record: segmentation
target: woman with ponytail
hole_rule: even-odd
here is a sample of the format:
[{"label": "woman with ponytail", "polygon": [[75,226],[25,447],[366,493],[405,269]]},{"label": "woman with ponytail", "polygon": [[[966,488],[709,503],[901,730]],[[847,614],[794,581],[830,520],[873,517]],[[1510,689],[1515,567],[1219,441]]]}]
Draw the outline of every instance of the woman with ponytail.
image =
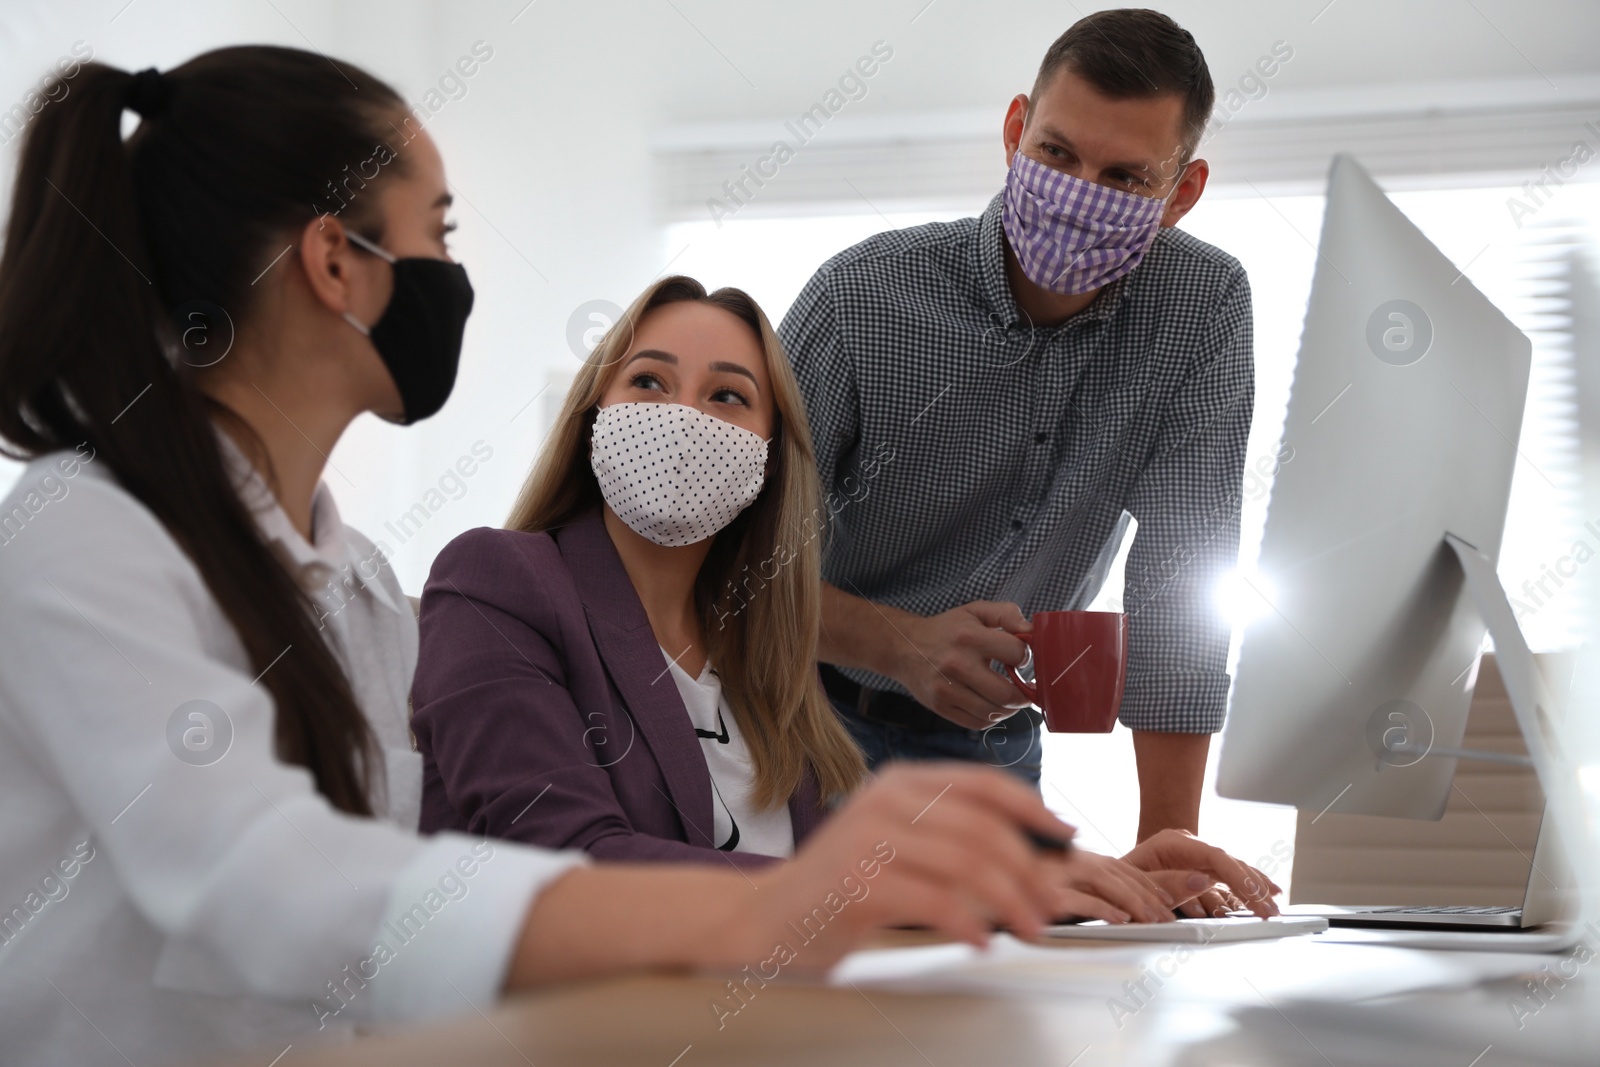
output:
[{"label": "woman with ponytail", "polygon": [[[417,625],[381,552],[342,521],[320,474],[345,428],[364,412],[407,424],[437,412],[450,392],[473,291],[446,246],[450,198],[439,153],[391,88],[354,66],[294,49],[245,46],[210,52],[163,74],[90,64],[27,128],[0,264],[0,436],[27,467],[0,507],[0,1039],[0,1062],[83,1064],[190,1060],[463,1011],[530,984],[653,967],[741,968],[787,946],[785,966],[822,969],[881,925],[921,922],[978,943],[995,920],[1032,936],[1053,901],[1044,865],[1024,834],[1070,835],[1024,787],[983,769],[934,766],[890,772],[858,793],[785,863],[746,875],[712,867],[591,866],[583,855],[454,833],[417,836],[422,767],[408,737],[407,696],[417,651]],[[843,894],[850,904],[802,944],[786,923]],[[141,120],[127,140],[120,133],[127,109]]]}]

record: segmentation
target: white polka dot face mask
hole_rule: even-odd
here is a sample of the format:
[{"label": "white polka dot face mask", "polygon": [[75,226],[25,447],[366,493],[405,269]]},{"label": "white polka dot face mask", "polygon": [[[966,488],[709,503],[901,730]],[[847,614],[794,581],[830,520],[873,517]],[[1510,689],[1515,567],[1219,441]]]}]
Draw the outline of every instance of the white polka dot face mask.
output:
[{"label": "white polka dot face mask", "polygon": [[757,434],[683,404],[629,402],[600,407],[593,425],[591,463],[606,504],[627,526],[654,543],[672,548],[692,544],[714,536],[757,498],[764,482],[768,443]]}]

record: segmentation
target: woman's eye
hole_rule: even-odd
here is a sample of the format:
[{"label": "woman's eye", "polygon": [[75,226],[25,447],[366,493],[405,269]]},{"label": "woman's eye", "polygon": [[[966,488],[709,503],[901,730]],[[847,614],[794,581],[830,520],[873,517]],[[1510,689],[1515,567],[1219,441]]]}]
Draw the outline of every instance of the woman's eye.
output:
[{"label": "woman's eye", "polygon": [[664,387],[658,378],[652,374],[646,373],[639,373],[630,380],[630,386],[637,388],[660,391]]},{"label": "woman's eye", "polygon": [[749,400],[742,394],[730,388],[718,389],[711,398],[721,403],[732,403],[744,406],[749,406]]}]

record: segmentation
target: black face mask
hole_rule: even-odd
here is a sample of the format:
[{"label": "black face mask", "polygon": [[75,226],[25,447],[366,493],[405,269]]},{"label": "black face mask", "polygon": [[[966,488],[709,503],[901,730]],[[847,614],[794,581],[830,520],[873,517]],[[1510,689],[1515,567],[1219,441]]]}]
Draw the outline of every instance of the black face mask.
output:
[{"label": "black face mask", "polygon": [[378,322],[369,329],[347,312],[343,318],[369,337],[395,383],[405,411],[400,423],[411,424],[437,413],[449,397],[456,378],[465,323],[474,303],[474,292],[463,265],[440,259],[421,257],[398,258],[359,234],[346,232],[352,244],[384,259],[393,267],[393,289],[391,298]]}]

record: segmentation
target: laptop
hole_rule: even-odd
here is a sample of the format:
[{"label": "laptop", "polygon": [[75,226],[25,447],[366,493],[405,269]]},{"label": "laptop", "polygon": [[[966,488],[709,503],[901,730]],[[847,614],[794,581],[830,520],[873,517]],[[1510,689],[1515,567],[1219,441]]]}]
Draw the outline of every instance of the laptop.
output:
[{"label": "laptop", "polygon": [[1561,848],[1547,805],[1534,851],[1522,906],[1340,906],[1309,904],[1288,905],[1283,910],[1284,915],[1326,917],[1331,926],[1381,928],[1492,931],[1514,932],[1533,930],[1576,917],[1577,908],[1572,871]]}]

